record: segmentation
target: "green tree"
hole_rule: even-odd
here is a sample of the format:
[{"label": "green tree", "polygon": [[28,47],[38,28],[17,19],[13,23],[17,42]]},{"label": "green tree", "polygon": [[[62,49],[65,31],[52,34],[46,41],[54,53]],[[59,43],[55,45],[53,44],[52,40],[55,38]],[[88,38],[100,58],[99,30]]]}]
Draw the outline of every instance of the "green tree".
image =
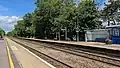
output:
[{"label": "green tree", "polygon": [[3,37],[5,35],[5,31],[4,30],[0,28],[0,37]]},{"label": "green tree", "polygon": [[101,23],[99,23],[99,14],[98,10],[96,6],[97,6],[93,0],[85,0],[81,2],[76,10],[77,14],[76,12],[76,16],[78,16],[78,25],[80,26],[78,26],[80,30],[81,31],[89,29],[93,29],[98,28],[101,26]]},{"label": "green tree", "polygon": [[25,36],[26,32],[25,30],[26,30],[24,23],[23,19],[22,21],[21,19],[20,22],[19,20],[15,26],[15,28],[13,32],[14,32],[14,35],[21,36],[21,37],[25,37],[26,35]]},{"label": "green tree", "polygon": [[93,0],[87,0],[81,1],[77,7],[76,6],[74,3],[74,0],[36,0],[35,4],[36,4],[37,7],[33,13],[28,13],[24,15],[23,20],[17,22],[17,25],[15,25],[15,29],[12,31],[14,35],[26,37],[36,36],[34,37],[39,38],[43,38],[47,37],[48,38],[52,38],[52,40],[55,36],[56,33],[56,36],[58,32],[62,34],[64,34],[64,33],[61,29],[67,28],[66,29],[66,30],[68,33],[68,37],[72,39],[73,35],[76,35],[76,30],[79,30],[81,33],[81,35],[84,35],[84,30],[98,28],[100,28],[101,23],[99,21],[99,13],[96,7],[97,6]]},{"label": "green tree", "polygon": [[[108,27],[111,24],[110,21],[113,21],[113,25],[116,25],[117,24],[116,21],[118,21],[119,22],[120,21],[120,16],[119,15],[120,13],[119,13],[119,10],[120,10],[120,0],[111,0],[109,1],[110,4],[105,4],[106,6],[102,12],[102,18],[104,21],[108,21]],[[119,14],[118,13],[119,13]]]},{"label": "green tree", "polygon": [[85,30],[89,30],[93,29],[100,28],[102,23],[99,21],[100,16],[99,13],[98,9],[97,8],[97,4],[92,0],[85,0],[81,1],[75,11],[76,12],[75,15],[75,28],[74,26],[75,31],[79,31],[81,39],[81,40],[84,39],[85,35],[84,37]]}]

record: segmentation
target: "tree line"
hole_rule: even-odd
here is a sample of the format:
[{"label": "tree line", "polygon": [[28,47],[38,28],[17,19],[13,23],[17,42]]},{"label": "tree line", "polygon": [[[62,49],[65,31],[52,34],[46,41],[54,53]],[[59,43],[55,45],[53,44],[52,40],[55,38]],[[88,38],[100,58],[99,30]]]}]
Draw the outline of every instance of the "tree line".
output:
[{"label": "tree line", "polygon": [[1,38],[5,35],[5,31],[4,30],[0,28],[0,38]]},{"label": "tree line", "polygon": [[110,25],[110,20],[117,21],[119,21],[120,19],[119,14],[116,18],[115,12],[118,12],[118,8],[120,8],[120,2],[117,2],[120,0],[115,1],[111,1],[111,4],[105,6],[104,10],[98,10],[98,3],[97,3],[93,0],[81,0],[81,2],[77,4],[75,4],[75,0],[36,0],[35,2],[36,6],[36,10],[35,8],[34,12],[25,14],[23,18],[23,20],[19,20],[15,26],[15,29],[10,32],[8,32],[8,35],[11,36],[29,37],[41,38],[58,39],[58,37],[63,40],[65,39],[65,33],[68,35],[66,35],[68,39],[73,40],[73,37],[76,37],[76,33],[78,32],[80,36],[79,35],[80,40],[84,40],[84,36],[85,30],[88,30],[102,28],[102,23],[100,19],[100,18],[104,20],[104,21],[108,21],[108,25]]}]

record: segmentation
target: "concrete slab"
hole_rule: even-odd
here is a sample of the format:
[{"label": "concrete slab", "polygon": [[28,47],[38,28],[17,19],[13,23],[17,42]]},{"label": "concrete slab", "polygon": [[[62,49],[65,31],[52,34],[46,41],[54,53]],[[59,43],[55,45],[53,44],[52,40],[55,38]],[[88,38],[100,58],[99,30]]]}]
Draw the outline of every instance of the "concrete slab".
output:
[{"label": "concrete slab", "polygon": [[19,64],[21,67],[22,68],[52,68],[50,66],[42,61],[35,57],[36,56],[32,54],[25,49],[20,45],[7,38],[6,38],[10,47],[12,50],[16,58],[19,62]]},{"label": "concrete slab", "polygon": [[96,42],[80,42],[66,41],[61,41],[49,40],[37,39],[29,38],[25,38],[28,39],[39,41],[52,42],[57,43],[70,44],[80,46],[80,45],[83,46],[88,46],[92,47],[103,48],[107,49],[116,50],[120,51],[120,45],[116,44],[113,44],[109,45],[111,44],[108,45],[104,43]]},{"label": "concrete slab", "polygon": [[0,68],[10,68],[9,63],[7,52],[5,42],[4,44],[4,40],[0,40]]}]

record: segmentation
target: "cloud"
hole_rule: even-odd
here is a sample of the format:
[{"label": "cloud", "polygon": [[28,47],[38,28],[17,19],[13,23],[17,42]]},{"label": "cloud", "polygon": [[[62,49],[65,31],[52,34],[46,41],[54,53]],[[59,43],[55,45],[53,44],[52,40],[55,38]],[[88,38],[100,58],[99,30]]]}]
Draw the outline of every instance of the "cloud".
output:
[{"label": "cloud", "polygon": [[0,16],[0,28],[4,29],[6,32],[11,31],[13,28],[14,30],[14,25],[16,24],[18,20],[22,20],[22,18],[17,16]]}]

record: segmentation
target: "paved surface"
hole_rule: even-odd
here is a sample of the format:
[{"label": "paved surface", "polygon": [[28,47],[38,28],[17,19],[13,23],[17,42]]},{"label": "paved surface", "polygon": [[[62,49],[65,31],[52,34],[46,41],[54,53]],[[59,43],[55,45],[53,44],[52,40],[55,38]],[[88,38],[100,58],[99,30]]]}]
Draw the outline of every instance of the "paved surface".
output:
[{"label": "paved surface", "polygon": [[15,56],[19,62],[19,65],[23,68],[50,68],[50,66],[48,66],[48,65],[44,63],[33,55],[26,50],[21,46],[18,44],[7,38],[6,38],[8,42],[8,43],[10,46],[10,47],[15,55]]},{"label": "paved surface", "polygon": [[8,58],[6,47],[5,42],[4,44],[4,40],[0,40],[0,68],[10,68]]},{"label": "paved surface", "polygon": [[[80,42],[66,41],[60,41],[50,40],[36,39],[31,38],[31,39],[36,40],[50,42],[54,42],[59,43],[72,44],[80,46],[79,45],[85,46],[89,46],[94,47],[103,48],[115,50],[120,50],[120,45],[119,44],[115,44],[107,45],[105,43],[95,42]],[[28,37],[27,39],[29,39]]]}]

